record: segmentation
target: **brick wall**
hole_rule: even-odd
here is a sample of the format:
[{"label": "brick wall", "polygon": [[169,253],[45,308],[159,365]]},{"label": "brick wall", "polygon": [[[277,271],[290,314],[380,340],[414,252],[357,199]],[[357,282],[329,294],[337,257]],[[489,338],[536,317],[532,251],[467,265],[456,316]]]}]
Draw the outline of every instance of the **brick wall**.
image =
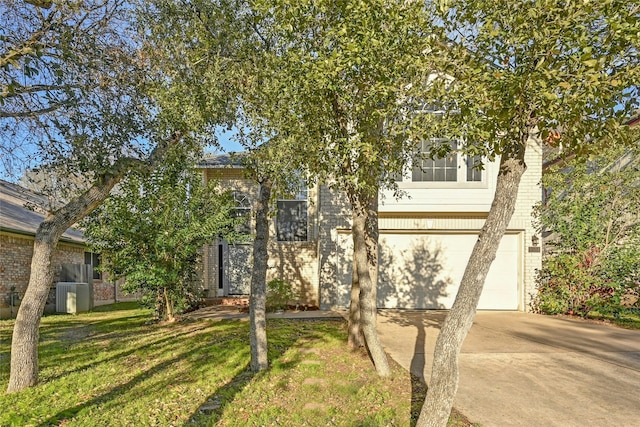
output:
[{"label": "brick wall", "polygon": [[[9,302],[9,293],[13,285],[21,298],[24,294],[29,281],[34,237],[5,233],[0,233],[0,318],[7,318],[12,314]],[[55,283],[59,281],[63,264],[84,264],[84,258],[85,246],[60,242],[57,247],[52,260],[54,272],[54,279],[47,300],[47,305],[50,311],[55,309]],[[106,280],[94,280],[94,304],[98,305],[114,302],[114,289],[113,282]],[[118,287],[118,301],[134,300],[139,298],[138,294],[126,294]],[[17,307],[12,311],[15,316]]]},{"label": "brick wall", "polygon": [[299,296],[299,303],[318,306],[319,304],[317,269],[318,264],[317,249],[317,245],[315,241],[307,242],[277,242],[271,241],[269,247],[269,261],[267,273],[267,281],[274,279],[283,279],[290,283]]},{"label": "brick wall", "polygon": [[[532,216],[533,207],[541,201],[542,195],[541,179],[542,175],[542,146],[540,141],[532,139],[529,143],[525,158],[527,169],[521,180],[515,211],[509,226],[510,229],[523,229],[523,248],[524,253],[522,269],[523,288],[521,297],[522,311],[530,311],[531,296],[536,292],[535,281],[536,272],[542,267],[542,253],[540,247],[542,239],[535,229]],[[532,239],[533,235],[538,237],[538,246],[533,246]]]},{"label": "brick wall", "polygon": [[[14,234],[0,233],[0,274],[0,317],[9,317],[10,309],[8,302],[9,292],[13,285],[21,298],[24,294],[29,281],[32,255],[33,251],[33,237]],[[54,282],[59,281],[62,264],[73,263],[84,263],[84,247],[79,245],[59,243],[52,260],[54,271]],[[50,304],[55,302],[55,293],[52,289],[46,303]]]},{"label": "brick wall", "polygon": [[320,308],[327,310],[333,307],[342,305],[336,298],[342,292],[338,289],[351,285],[339,283],[337,268],[337,241],[338,237],[337,230],[345,230],[351,228],[351,209],[349,201],[345,194],[334,192],[326,186],[321,186],[319,192],[318,210],[319,226],[318,236],[319,242],[319,282]]}]

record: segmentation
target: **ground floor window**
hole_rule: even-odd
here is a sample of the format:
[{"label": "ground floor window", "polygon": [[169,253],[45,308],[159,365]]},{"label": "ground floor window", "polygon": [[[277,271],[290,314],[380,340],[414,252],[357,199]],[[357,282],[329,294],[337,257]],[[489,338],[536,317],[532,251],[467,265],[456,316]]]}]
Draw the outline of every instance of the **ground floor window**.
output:
[{"label": "ground floor window", "polygon": [[85,260],[85,264],[92,266],[93,270],[93,279],[102,280],[102,274],[99,270],[101,263],[101,258],[100,254],[95,253],[91,252],[85,252],[84,254]]},{"label": "ground floor window", "polygon": [[308,201],[307,190],[300,192],[291,199],[282,199],[277,201],[276,232],[278,241],[308,241]]}]

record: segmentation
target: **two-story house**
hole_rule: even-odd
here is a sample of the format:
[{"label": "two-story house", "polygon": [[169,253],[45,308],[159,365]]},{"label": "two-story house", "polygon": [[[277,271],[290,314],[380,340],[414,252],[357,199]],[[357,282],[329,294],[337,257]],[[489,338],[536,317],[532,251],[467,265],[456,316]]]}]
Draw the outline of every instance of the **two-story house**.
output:
[{"label": "two-story house", "polygon": [[[381,192],[379,211],[380,245],[380,261],[377,294],[379,308],[417,309],[447,309],[453,303],[462,275],[476,239],[490,208],[495,190],[498,162],[487,162],[483,171],[472,167],[474,161],[454,152],[446,158],[434,160],[422,160],[408,166],[397,184],[405,196],[397,200],[391,191]],[[268,279],[281,278],[293,284],[300,294],[300,303],[316,305],[323,309],[348,307],[351,283],[352,247],[350,228],[350,204],[345,196],[322,185],[275,202],[269,248]],[[516,209],[489,273],[479,305],[479,309],[514,310],[527,311],[530,297],[535,290],[534,274],[542,266],[539,239],[532,223],[532,208],[541,198],[540,186],[542,157],[540,142],[531,139],[526,158],[528,168],[521,182]],[[219,241],[205,248],[204,281],[210,297],[249,294],[252,245]],[[238,204],[238,214],[248,213],[257,195],[258,185],[245,178],[241,167],[231,161],[228,155],[206,158],[201,164],[205,180],[218,179],[221,185],[232,190]]]}]

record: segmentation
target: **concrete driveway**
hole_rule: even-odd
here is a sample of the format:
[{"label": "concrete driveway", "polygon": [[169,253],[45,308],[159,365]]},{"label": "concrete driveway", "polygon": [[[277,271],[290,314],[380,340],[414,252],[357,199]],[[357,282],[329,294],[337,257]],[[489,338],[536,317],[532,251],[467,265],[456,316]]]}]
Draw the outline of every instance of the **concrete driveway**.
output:
[{"label": "concrete driveway", "polygon": [[[477,312],[476,319],[463,347],[460,359],[460,380],[455,406],[472,421],[487,426],[640,426],[640,332],[621,329],[607,325],[588,323],[577,320],[514,312],[485,312]],[[428,380],[435,341],[446,312],[436,311],[380,311],[378,318],[379,335],[387,352],[401,365]]]}]

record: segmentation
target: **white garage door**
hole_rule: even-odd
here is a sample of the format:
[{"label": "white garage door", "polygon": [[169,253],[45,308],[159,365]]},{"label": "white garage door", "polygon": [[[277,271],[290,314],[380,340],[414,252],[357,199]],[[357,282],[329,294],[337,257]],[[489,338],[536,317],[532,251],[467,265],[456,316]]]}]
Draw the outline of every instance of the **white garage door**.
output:
[{"label": "white garage door", "polygon": [[[453,303],[459,284],[474,244],[477,238],[477,234],[426,234],[384,233],[380,233],[380,266],[377,295],[379,308],[449,309]],[[508,234],[503,237],[496,258],[490,269],[479,304],[479,309],[518,310],[518,290],[519,252],[518,235]],[[351,234],[339,234],[338,276],[341,286],[341,302],[348,305],[351,276],[352,243]]]}]

